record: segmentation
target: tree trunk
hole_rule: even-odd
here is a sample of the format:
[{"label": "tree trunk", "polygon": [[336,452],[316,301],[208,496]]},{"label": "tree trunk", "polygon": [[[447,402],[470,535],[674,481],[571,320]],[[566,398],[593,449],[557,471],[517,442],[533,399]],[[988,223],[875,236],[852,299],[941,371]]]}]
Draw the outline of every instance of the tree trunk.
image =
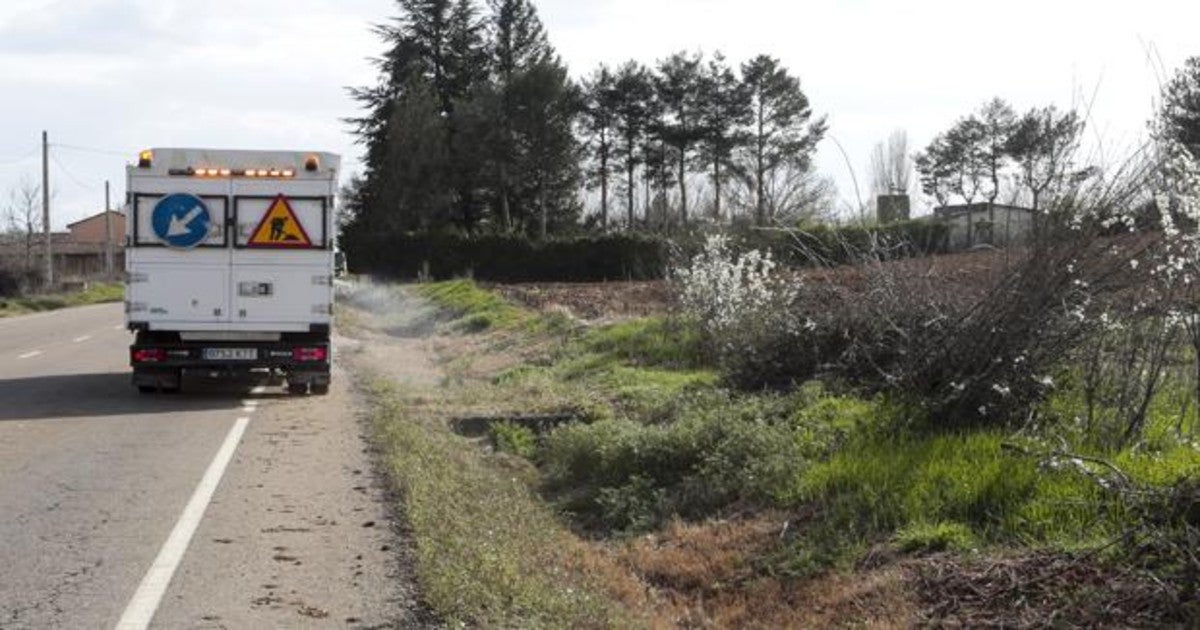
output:
[{"label": "tree trunk", "polygon": [[600,174],[601,180],[601,224],[602,230],[607,231],[608,223],[608,151],[605,147],[601,152],[601,170]]},{"label": "tree trunk", "polygon": [[500,165],[500,200],[502,224],[504,232],[510,232],[512,228],[511,218],[508,194],[508,173],[507,164],[502,161]]},{"label": "tree trunk", "polygon": [[765,125],[763,108],[760,101],[758,109],[758,122],[756,144],[756,222],[759,227],[766,226],[765,207],[765,185],[764,181],[765,171],[764,161],[765,147],[764,129]]},{"label": "tree trunk", "polygon": [[540,210],[540,228],[539,232],[541,240],[546,241],[548,229],[548,210],[546,205],[544,188],[539,190],[538,197],[538,203]]},{"label": "tree trunk", "polygon": [[634,226],[634,199],[635,193],[634,166],[631,158],[627,166],[627,222],[626,230],[632,230]]},{"label": "tree trunk", "polygon": [[686,150],[681,146],[680,151],[678,168],[678,172],[680,192],[680,213],[682,225],[686,225],[688,221],[688,209],[686,179]]},{"label": "tree trunk", "polygon": [[714,189],[715,193],[714,204],[714,218],[719,224],[722,218],[721,203],[721,190],[720,167],[720,159],[714,159]]}]

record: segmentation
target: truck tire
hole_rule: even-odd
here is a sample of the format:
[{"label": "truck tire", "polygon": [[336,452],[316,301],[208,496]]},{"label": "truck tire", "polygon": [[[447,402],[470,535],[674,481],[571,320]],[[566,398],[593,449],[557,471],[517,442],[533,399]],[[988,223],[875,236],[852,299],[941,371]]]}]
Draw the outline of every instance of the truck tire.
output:
[{"label": "truck tire", "polygon": [[289,394],[296,395],[306,395],[308,392],[308,383],[289,383],[287,387]]},{"label": "truck tire", "polygon": [[323,384],[321,385],[313,385],[311,388],[311,393],[315,395],[324,396],[329,393],[329,384]]},{"label": "truck tire", "polygon": [[152,385],[138,385],[137,388],[139,393],[144,394],[153,394],[157,392],[158,388]]}]

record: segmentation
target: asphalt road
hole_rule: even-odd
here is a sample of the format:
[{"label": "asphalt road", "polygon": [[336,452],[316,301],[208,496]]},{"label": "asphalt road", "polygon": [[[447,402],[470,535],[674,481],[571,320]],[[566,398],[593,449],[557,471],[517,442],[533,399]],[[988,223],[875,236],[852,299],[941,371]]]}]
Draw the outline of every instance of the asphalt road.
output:
[{"label": "asphalt road", "polygon": [[158,627],[407,627],[417,622],[402,541],[390,527],[384,492],[375,478],[362,424],[353,412],[355,401],[339,368],[330,397],[294,398],[262,383],[218,381],[189,376],[180,395],[140,395],[130,386],[127,356],[131,335],[122,328],[121,305],[102,305],[0,320],[0,628],[113,628],[121,621]]}]

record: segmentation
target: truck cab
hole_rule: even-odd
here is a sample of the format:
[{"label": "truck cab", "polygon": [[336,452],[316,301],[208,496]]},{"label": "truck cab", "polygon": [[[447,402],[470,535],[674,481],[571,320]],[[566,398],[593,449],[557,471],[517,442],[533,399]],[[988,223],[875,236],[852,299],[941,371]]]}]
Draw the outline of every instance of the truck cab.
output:
[{"label": "truck cab", "polygon": [[231,374],[267,369],[285,378],[291,393],[327,393],[330,380],[331,336],[334,296],[334,216],[340,158],[331,153],[158,148],[145,151],[127,169],[126,326],[137,335],[130,351],[134,385],[144,392],[179,391],[185,369]]}]

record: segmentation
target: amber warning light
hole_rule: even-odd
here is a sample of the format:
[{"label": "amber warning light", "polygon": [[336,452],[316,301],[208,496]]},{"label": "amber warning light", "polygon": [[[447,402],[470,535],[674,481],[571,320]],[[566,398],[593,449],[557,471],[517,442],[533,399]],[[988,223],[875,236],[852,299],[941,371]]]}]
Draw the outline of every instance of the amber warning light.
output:
[{"label": "amber warning light", "polygon": [[183,169],[171,169],[168,175],[177,176],[204,177],[236,177],[259,178],[294,178],[296,173],[294,169],[289,168],[237,169],[202,167],[190,167]]}]

